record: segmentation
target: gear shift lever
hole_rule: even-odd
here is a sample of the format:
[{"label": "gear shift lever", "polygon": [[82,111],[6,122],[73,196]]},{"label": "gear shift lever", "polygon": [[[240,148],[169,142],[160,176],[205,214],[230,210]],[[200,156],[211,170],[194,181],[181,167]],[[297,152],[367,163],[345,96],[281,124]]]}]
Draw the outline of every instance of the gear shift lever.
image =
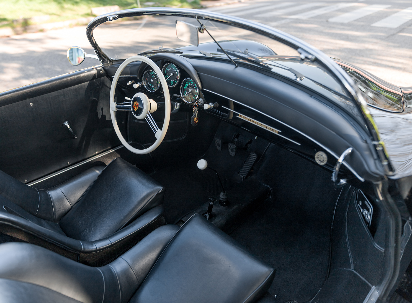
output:
[{"label": "gear shift lever", "polygon": [[218,172],[210,167],[208,167],[208,164],[206,160],[204,159],[200,159],[197,163],[197,167],[201,170],[206,170],[204,169],[208,168],[214,172],[216,173],[218,179],[222,189],[222,192],[220,193],[219,200],[219,204],[223,206],[227,206],[228,204],[227,195],[222,182],[218,173]]}]

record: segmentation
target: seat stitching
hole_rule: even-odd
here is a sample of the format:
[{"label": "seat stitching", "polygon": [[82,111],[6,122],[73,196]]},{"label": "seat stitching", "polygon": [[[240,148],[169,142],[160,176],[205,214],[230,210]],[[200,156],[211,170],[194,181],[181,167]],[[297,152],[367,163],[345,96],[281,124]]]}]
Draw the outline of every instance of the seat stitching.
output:
[{"label": "seat stitching", "polygon": [[[73,252],[78,252],[78,250],[53,239],[48,237],[41,233],[37,233],[34,231],[28,230],[19,226],[9,222],[3,221],[2,221],[0,217],[0,223],[3,223],[10,226],[18,228],[23,231],[27,233],[29,233],[45,240],[69,251]],[[113,244],[114,245],[118,242],[131,235],[137,232],[158,219],[160,217],[156,217],[155,219],[140,228],[139,229],[132,232],[126,236],[111,244]],[[100,252],[106,249],[109,245],[103,247],[99,247],[102,248],[94,252]],[[49,231],[56,232],[52,230],[45,227],[39,226],[40,227]],[[84,250],[83,242],[79,240],[76,241],[80,241],[81,246],[83,252]],[[22,218],[32,223],[34,223],[29,220],[24,218]],[[93,244],[97,250],[95,243],[93,243]],[[67,238],[69,237],[65,236],[63,236]]]},{"label": "seat stitching", "polygon": [[55,212],[54,203],[53,199],[49,192],[50,191],[46,191],[46,192],[48,195],[51,201],[53,213],[53,220],[56,220]]},{"label": "seat stitching", "polygon": [[268,280],[275,270],[272,270],[270,273],[262,283],[243,301],[243,303],[247,302],[250,297],[253,296],[254,293],[261,288],[261,286],[265,284],[267,280]]},{"label": "seat stitching", "polygon": [[126,260],[121,256],[120,258],[125,261],[128,265],[129,267],[132,271],[137,281],[138,281],[138,278],[134,270],[131,266],[127,260]]},{"label": "seat stitching", "polygon": [[[5,224],[19,229],[22,231],[26,232],[43,239],[49,242],[57,245],[72,252],[78,252],[78,250],[68,246],[61,243],[40,233],[37,233],[34,231],[23,228],[20,226],[9,222],[3,221],[2,221],[0,217],[0,223],[4,223]],[[49,229],[41,226],[38,227],[40,227],[47,230],[54,232],[56,231],[54,231]],[[67,238],[69,237],[65,236],[63,236]]]},{"label": "seat stitching", "polygon": [[113,267],[109,264],[108,266],[109,266],[113,273],[114,273],[117,280],[118,285],[120,294],[119,302],[121,302],[121,289],[117,273]]},{"label": "seat stitching", "polygon": [[37,209],[35,214],[36,216],[38,212],[40,207],[40,194],[37,188],[36,190],[38,194],[38,204]]},{"label": "seat stitching", "polygon": [[146,281],[153,269],[156,265],[166,250],[169,246],[174,240],[182,229],[188,222],[192,220],[193,217],[197,215],[197,213],[195,213],[185,222],[175,234],[172,238],[166,245],[162,251],[159,255],[155,262],[152,266],[142,283],[142,284]]},{"label": "seat stitching", "polygon": [[82,194],[79,198],[75,203],[76,203],[82,200],[83,198],[88,192],[92,186],[93,186],[97,179],[91,183],[88,187]]},{"label": "seat stitching", "polygon": [[101,172],[99,173],[97,177],[87,188],[78,199],[75,203],[76,203],[82,200],[84,196],[88,193],[91,188],[96,182],[100,177],[103,172],[108,166],[107,164],[107,166],[103,168]]},{"label": "seat stitching", "polygon": [[118,240],[114,241],[114,242],[109,239],[109,241],[112,243],[99,248],[103,248],[96,252],[99,252],[103,250],[103,249],[109,246],[117,244],[117,243],[131,235],[139,231],[160,218],[159,217],[158,215],[157,217],[148,223],[147,223],[143,226],[136,230],[135,230],[127,235]]},{"label": "seat stitching", "polygon": [[70,206],[71,208],[72,206],[72,205],[70,201],[65,194],[61,188],[59,188],[60,192],[61,192],[68,202]]},{"label": "seat stitching", "polygon": [[103,294],[102,303],[104,302],[105,294],[105,281],[104,276],[102,272],[98,267],[97,270],[101,273],[103,280],[103,285],[104,289],[103,290]]},{"label": "seat stitching", "polygon": [[124,227],[130,220],[131,219],[140,211],[146,207],[154,198],[157,195],[163,191],[163,187],[162,189],[155,193],[144,205],[133,213],[125,223],[120,229],[124,228]]}]

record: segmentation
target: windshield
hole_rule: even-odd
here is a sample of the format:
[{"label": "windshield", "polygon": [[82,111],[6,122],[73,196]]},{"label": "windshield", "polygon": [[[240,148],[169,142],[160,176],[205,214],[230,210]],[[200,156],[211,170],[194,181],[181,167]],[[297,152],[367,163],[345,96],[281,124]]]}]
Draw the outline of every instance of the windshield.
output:
[{"label": "windshield", "polygon": [[[201,59],[208,60],[226,60],[235,65],[241,64],[277,76],[287,78],[311,89],[316,91],[341,107],[362,125],[366,128],[363,118],[347,90],[339,79],[322,62],[312,55],[274,35],[269,35],[228,22],[224,22],[219,18],[215,21],[216,16],[209,18],[199,15],[184,15],[177,13],[159,12],[155,9],[155,13],[142,14],[143,11],[123,11],[123,14],[102,16],[98,23],[101,24],[92,30],[96,51],[103,54],[104,60],[122,60],[137,55],[149,55],[161,52],[173,52],[185,56],[196,56]],[[195,29],[196,37],[195,41],[178,37],[179,21]]]},{"label": "windshield", "polygon": [[[176,34],[176,20],[199,26],[199,22],[194,18],[159,16],[141,16],[135,20],[108,22],[101,25],[94,30],[94,36],[101,49],[110,57],[114,59],[123,59],[144,52],[151,50],[157,50],[164,48],[175,49],[185,47],[190,47],[190,50],[204,51],[204,44],[212,43],[213,39],[206,33],[199,33],[199,46],[194,46],[187,42],[180,40]],[[218,42],[227,42],[224,47],[227,50],[243,52],[244,48],[235,41],[245,40],[254,41],[263,45],[257,50],[261,56],[279,55],[290,56],[301,56],[298,52],[292,48],[273,39],[245,30],[231,26],[207,20],[201,20],[202,23]],[[214,45],[206,49],[217,55],[221,55],[219,48],[213,43]]]}]

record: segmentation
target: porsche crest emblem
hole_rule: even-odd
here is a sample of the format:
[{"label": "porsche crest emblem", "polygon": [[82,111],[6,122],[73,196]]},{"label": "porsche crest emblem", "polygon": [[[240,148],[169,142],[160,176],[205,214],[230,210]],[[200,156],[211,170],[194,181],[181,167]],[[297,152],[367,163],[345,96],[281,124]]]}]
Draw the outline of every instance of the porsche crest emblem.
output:
[{"label": "porsche crest emblem", "polygon": [[139,104],[136,100],[133,104],[133,110],[136,111],[139,109]]}]

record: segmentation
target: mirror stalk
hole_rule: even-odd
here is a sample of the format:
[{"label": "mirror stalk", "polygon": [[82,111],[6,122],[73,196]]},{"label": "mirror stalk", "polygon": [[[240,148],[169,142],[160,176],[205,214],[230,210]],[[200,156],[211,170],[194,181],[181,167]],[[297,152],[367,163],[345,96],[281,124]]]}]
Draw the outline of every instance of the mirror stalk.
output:
[{"label": "mirror stalk", "polygon": [[98,56],[94,54],[87,54],[86,52],[85,57],[88,58],[92,58],[98,60],[99,60]]},{"label": "mirror stalk", "polygon": [[239,66],[236,63],[220,45],[215,39],[209,32],[205,26],[196,18],[200,25],[199,31],[200,33],[204,33],[205,30],[208,34],[218,46],[223,52],[237,68]]}]

